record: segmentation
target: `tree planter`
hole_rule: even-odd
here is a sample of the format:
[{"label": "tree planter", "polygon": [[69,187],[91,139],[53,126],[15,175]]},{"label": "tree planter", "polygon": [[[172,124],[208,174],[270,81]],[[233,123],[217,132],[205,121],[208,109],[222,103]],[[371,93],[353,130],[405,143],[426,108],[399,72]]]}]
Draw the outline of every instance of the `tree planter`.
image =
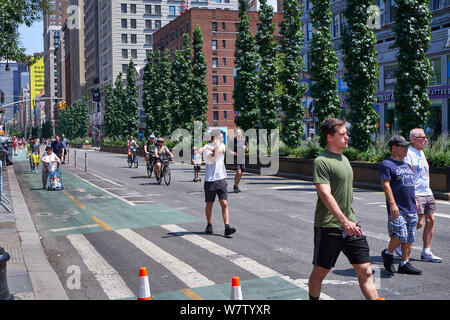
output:
[{"label": "tree planter", "polygon": [[93,148],[91,144],[83,144],[71,143],[67,146],[69,146],[69,148],[86,149],[91,149]]},{"label": "tree planter", "polygon": [[[127,154],[127,147],[125,146],[108,146],[102,145],[100,149],[101,152],[106,152],[123,154]],[[146,155],[144,153],[143,147],[139,147],[137,150],[137,155],[142,156]]]},{"label": "tree planter", "polygon": [[[277,176],[300,179],[309,181],[313,181],[313,159],[304,159],[281,157],[279,159],[279,168]],[[382,190],[378,171],[379,163],[368,163],[357,161],[351,161],[350,163],[352,167],[354,176],[354,187],[366,188],[369,189]],[[450,200],[450,167],[446,167],[444,168],[430,168],[430,178],[431,188],[433,191],[436,198],[446,200]],[[244,171],[259,174],[261,173],[261,164],[249,164],[249,160],[247,155],[246,160],[246,167]],[[227,165],[227,169],[232,169],[234,165]],[[263,167],[268,167],[267,165]]]}]

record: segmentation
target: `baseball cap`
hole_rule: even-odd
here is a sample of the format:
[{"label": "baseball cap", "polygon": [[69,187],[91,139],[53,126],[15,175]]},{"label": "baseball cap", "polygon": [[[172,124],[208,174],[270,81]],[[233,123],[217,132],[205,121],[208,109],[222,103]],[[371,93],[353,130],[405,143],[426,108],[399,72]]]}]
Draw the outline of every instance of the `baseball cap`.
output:
[{"label": "baseball cap", "polygon": [[153,134],[148,137],[150,138],[155,138],[155,136]]},{"label": "baseball cap", "polygon": [[407,146],[411,145],[411,142],[405,141],[407,140],[403,137],[399,135],[395,135],[397,136],[393,136],[388,142],[388,145],[389,147],[394,146]]}]

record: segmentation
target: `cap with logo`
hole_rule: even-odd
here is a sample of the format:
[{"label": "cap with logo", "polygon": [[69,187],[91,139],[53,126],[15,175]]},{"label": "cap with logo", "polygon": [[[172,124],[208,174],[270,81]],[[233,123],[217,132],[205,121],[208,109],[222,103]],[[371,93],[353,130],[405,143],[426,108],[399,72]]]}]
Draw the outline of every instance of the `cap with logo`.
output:
[{"label": "cap with logo", "polygon": [[411,142],[405,141],[407,140],[403,137],[399,135],[395,135],[397,136],[393,136],[388,142],[388,145],[389,147],[394,146],[407,146],[411,145]]}]

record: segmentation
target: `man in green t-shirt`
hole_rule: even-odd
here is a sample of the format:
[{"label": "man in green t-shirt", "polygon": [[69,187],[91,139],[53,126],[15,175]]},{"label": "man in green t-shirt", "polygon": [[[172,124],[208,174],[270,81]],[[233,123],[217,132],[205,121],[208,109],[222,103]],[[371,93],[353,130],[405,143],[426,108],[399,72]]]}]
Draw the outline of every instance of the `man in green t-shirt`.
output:
[{"label": "man in green t-shirt", "polygon": [[375,300],[379,298],[372,274],[368,244],[366,238],[362,233],[356,219],[352,208],[353,192],[353,172],[348,160],[341,152],[348,147],[348,136],[345,121],[334,118],[327,118],[322,123],[322,132],[327,144],[326,149],[315,159],[313,174],[318,197],[315,214],[314,229],[314,254],[313,263],[314,267],[309,279],[309,295],[311,300],[319,299],[322,283],[325,277],[334,266],[341,251],[345,254],[357,274],[361,290],[366,299]]}]

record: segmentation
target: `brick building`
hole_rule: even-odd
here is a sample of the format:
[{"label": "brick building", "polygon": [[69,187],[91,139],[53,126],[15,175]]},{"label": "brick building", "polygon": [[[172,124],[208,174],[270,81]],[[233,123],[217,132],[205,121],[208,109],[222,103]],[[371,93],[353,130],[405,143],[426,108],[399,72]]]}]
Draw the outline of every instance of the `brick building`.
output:
[{"label": "brick building", "polygon": [[[192,8],[153,34],[153,46],[154,50],[168,49],[171,55],[177,50],[182,48],[183,39],[182,34],[186,32],[191,36],[196,25],[200,26],[203,35],[204,53],[207,66],[207,84],[209,95],[208,103],[209,109],[207,114],[209,126],[229,129],[235,129],[233,102],[234,78],[235,74],[234,63],[235,41],[238,33],[239,17],[239,12],[234,10],[199,9]],[[260,22],[256,11],[249,11],[250,29],[255,36]],[[274,13],[275,34],[277,38],[279,30],[279,25],[282,19],[282,14]]]}]

